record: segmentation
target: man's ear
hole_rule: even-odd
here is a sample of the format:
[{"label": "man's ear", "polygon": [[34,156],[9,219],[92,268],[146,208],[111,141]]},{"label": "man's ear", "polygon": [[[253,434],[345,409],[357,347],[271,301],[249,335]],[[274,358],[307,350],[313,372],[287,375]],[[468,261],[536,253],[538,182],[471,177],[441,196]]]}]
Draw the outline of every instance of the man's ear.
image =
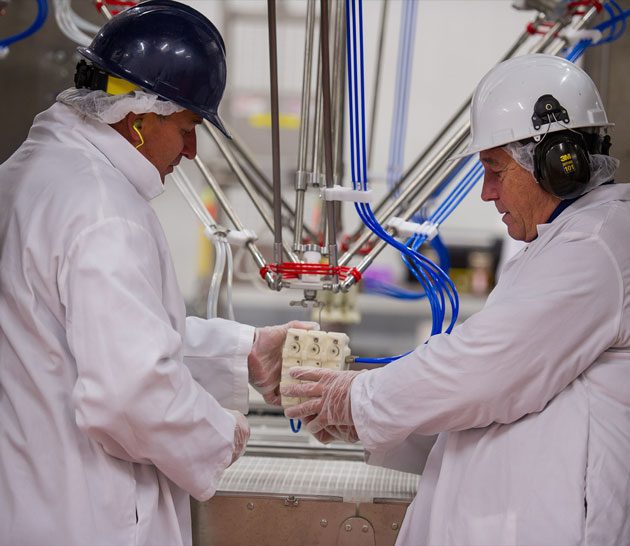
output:
[{"label": "man's ear", "polygon": [[131,112],[125,117],[126,127],[127,131],[130,138],[130,142],[136,146],[143,142],[143,138],[141,133],[143,118],[143,116]]},{"label": "man's ear", "polygon": [[127,140],[132,144],[136,146],[142,142],[141,134],[137,134],[141,129],[144,116],[130,112],[123,119],[116,123],[109,125],[122,135]]}]

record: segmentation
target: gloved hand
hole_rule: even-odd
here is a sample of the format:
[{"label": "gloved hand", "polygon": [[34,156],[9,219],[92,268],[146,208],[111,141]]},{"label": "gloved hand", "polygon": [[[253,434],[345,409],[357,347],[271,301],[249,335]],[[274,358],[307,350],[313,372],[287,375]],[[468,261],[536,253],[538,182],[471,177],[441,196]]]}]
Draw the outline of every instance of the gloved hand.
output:
[{"label": "gloved hand", "polygon": [[268,403],[277,406],[281,405],[281,399],[279,393],[279,387],[282,365],[282,351],[288,328],[299,328],[308,330],[320,328],[318,324],[314,322],[291,321],[287,324],[260,328],[256,329],[253,346],[248,358],[249,381],[254,388],[263,395],[264,400]]},{"label": "gloved hand", "polygon": [[310,367],[294,367],[289,372],[292,378],[309,382],[300,384],[286,385],[281,388],[282,395],[293,397],[309,397],[313,399],[285,409],[285,416],[289,418],[299,418],[305,423],[306,429],[310,432],[320,441],[327,443],[335,439],[353,442],[358,441],[358,436],[354,427],[351,410],[350,388],[352,382],[361,371],[341,371]]},{"label": "gloved hand", "polygon": [[[324,444],[330,443],[333,441],[338,440],[350,443],[355,443],[359,438],[355,427],[347,425],[340,425],[336,426],[328,426],[316,433],[312,434],[317,440]],[[307,424],[315,418],[314,416],[304,418],[305,428],[307,428]]]},{"label": "gloved hand", "polygon": [[246,417],[240,412],[232,410],[227,410],[235,417],[236,421],[234,432],[233,450],[231,464],[232,464],[244,453],[247,441],[250,435],[250,428]]}]

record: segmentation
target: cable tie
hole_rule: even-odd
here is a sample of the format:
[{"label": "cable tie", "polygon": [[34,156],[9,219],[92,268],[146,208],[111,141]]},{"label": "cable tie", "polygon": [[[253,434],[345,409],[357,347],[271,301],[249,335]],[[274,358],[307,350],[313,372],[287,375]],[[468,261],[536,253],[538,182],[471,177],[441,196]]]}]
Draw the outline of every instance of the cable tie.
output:
[{"label": "cable tie", "polygon": [[387,221],[387,226],[395,229],[399,235],[406,237],[412,235],[422,235],[426,236],[428,240],[432,240],[438,233],[438,224],[429,221],[425,221],[421,224],[414,222],[406,221],[398,217],[392,217]]},{"label": "cable tie", "polygon": [[599,30],[593,29],[583,29],[579,30],[570,28],[563,28],[558,34],[559,37],[564,38],[569,46],[573,46],[582,40],[591,40],[593,45],[598,43],[602,39],[603,35]]},{"label": "cable tie", "polygon": [[372,190],[356,190],[338,185],[335,185],[331,188],[323,187],[321,190],[321,197],[327,201],[346,201],[364,203],[371,203],[373,200],[373,195]]}]

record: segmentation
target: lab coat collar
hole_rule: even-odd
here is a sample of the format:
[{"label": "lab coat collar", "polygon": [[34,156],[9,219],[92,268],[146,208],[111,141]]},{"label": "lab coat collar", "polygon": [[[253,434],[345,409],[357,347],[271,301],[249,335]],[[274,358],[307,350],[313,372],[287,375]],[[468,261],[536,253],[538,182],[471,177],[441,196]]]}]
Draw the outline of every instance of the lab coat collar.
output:
[{"label": "lab coat collar", "polygon": [[109,125],[92,120],[83,116],[70,107],[64,104],[56,103],[49,110],[55,120],[68,127],[82,136],[104,155],[114,168],[118,169],[145,200],[149,201],[163,193],[164,189],[158,170],[123,137]]},{"label": "lab coat collar", "polygon": [[561,222],[567,219],[582,209],[592,206],[614,201],[630,201],[630,184],[614,183],[599,186],[578,199],[558,215],[554,222],[538,225],[537,228],[538,236],[541,236],[555,227]]}]

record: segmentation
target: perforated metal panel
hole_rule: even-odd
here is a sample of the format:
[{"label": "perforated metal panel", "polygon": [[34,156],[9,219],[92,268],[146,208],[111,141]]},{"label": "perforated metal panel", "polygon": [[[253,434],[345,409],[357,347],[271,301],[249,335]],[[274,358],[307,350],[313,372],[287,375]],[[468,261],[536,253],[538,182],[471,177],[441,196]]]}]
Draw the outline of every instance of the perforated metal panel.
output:
[{"label": "perforated metal panel", "polygon": [[245,456],[229,468],[221,480],[217,494],[210,501],[203,503],[193,502],[193,537],[195,546],[236,546],[254,544],[261,546],[282,544],[308,546],[350,545],[359,546],[390,546],[394,544],[408,505],[415,494],[419,476],[369,466],[361,462],[308,459],[297,459]]}]

